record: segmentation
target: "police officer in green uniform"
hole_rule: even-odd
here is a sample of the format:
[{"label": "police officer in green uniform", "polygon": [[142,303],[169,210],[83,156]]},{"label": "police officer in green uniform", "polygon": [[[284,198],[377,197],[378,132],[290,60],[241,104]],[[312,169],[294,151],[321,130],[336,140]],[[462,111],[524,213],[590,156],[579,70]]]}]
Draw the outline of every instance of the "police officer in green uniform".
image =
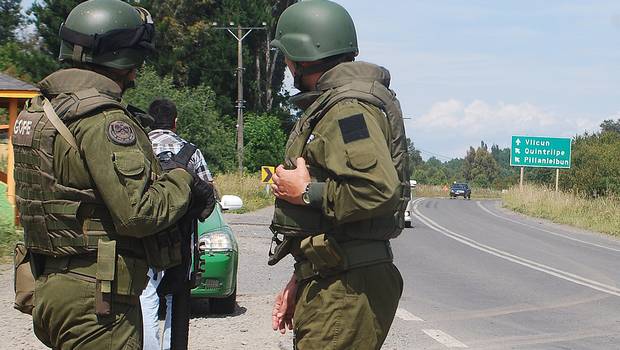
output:
[{"label": "police officer in green uniform", "polygon": [[196,216],[212,203],[213,193],[210,185],[196,180],[185,169],[174,169],[163,174],[151,148],[151,144],[136,115],[121,100],[122,93],[133,84],[137,69],[143,62],[146,54],[153,49],[153,23],[147,11],[118,0],[92,0],[81,3],[72,10],[59,30],[62,41],[59,58],[75,67],[54,72],[39,83],[42,95],[29,101],[17,119],[14,137],[16,193],[25,242],[32,257],[36,284],[34,293],[33,326],[36,336],[46,345],[55,349],[142,349],[142,325],[139,296],[146,284],[148,266],[163,270],[180,263],[180,237],[176,222],[186,215]]},{"label": "police officer in green uniform", "polygon": [[293,102],[304,111],[291,132],[286,146],[285,163],[276,169],[272,188],[277,200],[271,228],[275,234],[269,263],[273,265],[289,253],[295,258],[294,275],[281,293],[277,295],[273,311],[273,329],[285,332],[287,328],[294,330],[296,347],[301,350],[316,349],[379,349],[385,340],[394,317],[403,287],[401,275],[394,265],[389,240],[399,235],[404,227],[404,211],[410,195],[407,171],[406,140],[401,110],[394,93],[389,89],[390,75],[384,67],[353,60],[359,54],[354,22],[344,8],[329,0],[307,0],[296,3],[285,10],[278,21],[275,38],[271,44],[281,51],[301,93],[293,97]]}]

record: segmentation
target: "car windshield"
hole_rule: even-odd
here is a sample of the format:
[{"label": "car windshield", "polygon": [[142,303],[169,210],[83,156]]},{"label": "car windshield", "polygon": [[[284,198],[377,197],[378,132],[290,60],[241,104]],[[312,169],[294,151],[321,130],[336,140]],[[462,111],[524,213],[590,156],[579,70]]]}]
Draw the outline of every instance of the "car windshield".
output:
[{"label": "car windshield", "polygon": [[453,184],[452,187],[452,189],[466,189],[467,187],[467,185],[465,184]]}]

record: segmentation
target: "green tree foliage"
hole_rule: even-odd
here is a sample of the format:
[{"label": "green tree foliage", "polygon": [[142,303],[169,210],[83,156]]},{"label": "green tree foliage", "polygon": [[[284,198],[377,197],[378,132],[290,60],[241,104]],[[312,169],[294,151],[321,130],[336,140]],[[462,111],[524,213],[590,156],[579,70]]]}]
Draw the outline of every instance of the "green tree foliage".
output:
[{"label": "green tree foliage", "polygon": [[620,119],[615,120],[611,119],[607,120],[604,120],[600,125],[602,133],[603,132],[611,132],[620,133]]},{"label": "green tree foliage", "polygon": [[20,0],[0,0],[0,45],[2,45],[15,40],[15,32],[17,28],[21,25],[24,19],[20,11],[21,11]]},{"label": "green tree foliage", "polygon": [[[268,43],[274,30],[280,13],[294,1],[270,0],[240,1],[236,0],[210,1],[169,0],[149,0],[140,4],[151,9],[156,21],[158,37],[158,53],[153,62],[160,73],[172,74],[176,84],[192,86],[206,84],[212,87],[218,96],[218,104],[224,113],[233,114],[237,98],[237,40],[226,30],[214,29],[223,26],[232,26],[260,27],[264,21],[268,30],[255,30],[243,40],[244,86],[244,98],[247,109],[255,111],[270,110],[281,88],[284,76],[284,68],[283,59],[277,51],[271,52],[268,48]],[[233,29],[234,34],[238,35],[237,31]]]},{"label": "green tree foliage", "polygon": [[510,166],[510,156],[511,152],[510,148],[506,148],[500,149],[499,145],[491,145],[491,155],[495,160],[499,167],[499,175],[495,180],[493,186],[495,188],[507,188],[516,183],[519,179],[519,169],[515,167]]},{"label": "green tree foliage", "polygon": [[423,164],[423,160],[420,151],[415,148],[413,141],[409,138],[406,139],[407,144],[407,148],[409,160],[409,172],[410,176],[413,174],[416,168]]},{"label": "green tree foliage", "polygon": [[283,159],[286,140],[286,136],[280,128],[280,119],[276,116],[265,114],[261,115],[253,114],[247,114],[244,126],[244,165],[247,170],[251,172],[258,171],[262,165],[267,165],[276,166],[282,163]]},{"label": "green tree foliage", "polygon": [[76,5],[83,1],[78,0],[36,0],[27,12],[34,17],[32,21],[36,28],[38,34],[42,39],[42,50],[53,57],[59,57],[60,39],[58,35],[61,23],[63,23],[70,12]]},{"label": "green tree foliage", "polygon": [[[244,82],[244,103],[247,111],[268,111],[281,117],[284,127],[289,116],[272,110],[286,104],[286,96],[281,93],[285,68],[283,57],[279,52],[268,49],[268,42],[273,36],[279,15],[296,0],[256,0],[250,1],[224,0],[220,1],[210,0],[193,1],[187,0],[132,0],[128,3],[144,7],[151,12],[156,26],[156,41],[157,53],[148,61],[161,76],[170,75],[176,86],[210,86],[215,93],[216,104],[222,113],[231,115],[235,114],[237,95],[237,40],[225,30],[214,30],[213,22],[217,22],[219,26],[228,26],[231,22],[245,26],[260,26],[266,22],[266,30],[256,30],[249,34],[243,42]],[[59,27],[73,7],[80,3],[80,0],[37,0],[28,12],[34,16],[33,21],[42,40],[42,49],[53,57],[58,57],[60,41],[58,34]],[[234,119],[230,119],[230,126],[234,126]]]},{"label": "green tree foliage", "polygon": [[210,169],[214,171],[224,171],[233,169],[235,162],[235,129],[227,128],[215,105],[215,96],[212,90],[204,85],[203,86],[176,88],[170,76],[160,77],[151,66],[145,66],[140,72],[136,88],[129,90],[125,97],[126,101],[140,108],[146,110],[152,101],[159,98],[168,98],[176,103],[178,112],[177,130],[180,136],[198,146],[203,153]]},{"label": "green tree foliage", "polygon": [[55,60],[48,55],[40,51],[36,45],[30,43],[10,42],[0,46],[0,70],[19,79],[29,82],[37,82],[53,71],[58,69],[59,65]]},{"label": "green tree foliage", "polygon": [[572,167],[566,175],[562,175],[560,182],[563,188],[594,197],[611,194],[618,196],[620,193],[620,156],[620,133],[612,131],[604,131],[600,133],[586,134],[575,137],[572,149]]},{"label": "green tree foliage", "polygon": [[468,151],[463,166],[463,175],[465,180],[479,187],[490,187],[498,177],[500,173],[500,169],[496,161],[488,150],[488,146],[482,141],[481,144],[476,150],[472,146]]},{"label": "green tree foliage", "polygon": [[446,170],[448,181],[450,183],[457,181],[462,181],[462,170],[464,162],[464,159],[460,158],[455,158],[443,163]]},{"label": "green tree foliage", "polygon": [[448,176],[448,172],[445,166],[441,161],[434,157],[431,157],[425,162],[416,167],[411,177],[419,183],[423,184],[438,185],[443,185],[447,184],[450,180]]}]

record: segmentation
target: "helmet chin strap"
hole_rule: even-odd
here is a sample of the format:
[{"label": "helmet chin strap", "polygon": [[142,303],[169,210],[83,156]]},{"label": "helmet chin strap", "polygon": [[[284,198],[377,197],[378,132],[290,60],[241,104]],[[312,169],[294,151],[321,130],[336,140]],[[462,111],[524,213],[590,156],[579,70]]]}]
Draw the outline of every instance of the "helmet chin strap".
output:
[{"label": "helmet chin strap", "polygon": [[136,87],[135,80],[130,80],[127,78],[125,78],[123,82],[123,94],[126,90]]},{"label": "helmet chin strap", "polygon": [[296,62],[295,63],[294,83],[294,87],[303,92],[305,92],[308,90],[303,87],[303,82],[302,84],[303,79],[302,66],[300,63]]},{"label": "helmet chin strap", "polygon": [[332,57],[319,61],[315,64],[304,66],[299,62],[295,62],[294,87],[303,92],[312,91],[314,87],[310,89],[303,86],[303,78],[307,75],[314,74],[320,72],[325,72],[333,68],[339,64],[345,62],[352,61],[351,56],[347,55],[337,55],[339,56]]}]

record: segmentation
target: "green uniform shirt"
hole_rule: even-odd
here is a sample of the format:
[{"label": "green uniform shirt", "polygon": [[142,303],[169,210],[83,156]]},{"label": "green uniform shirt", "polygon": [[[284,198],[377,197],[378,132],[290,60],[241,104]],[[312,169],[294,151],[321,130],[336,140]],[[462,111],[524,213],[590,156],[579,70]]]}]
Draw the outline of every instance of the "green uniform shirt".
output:
[{"label": "green uniform shirt", "polygon": [[[79,153],[75,150],[60,136],[56,137],[54,147],[54,167],[56,176],[60,184],[79,189],[96,189],[110,213],[116,229],[119,234],[138,238],[157,233],[178,221],[186,213],[190,200],[192,176],[183,169],[175,169],[163,175],[152,150],[149,138],[136,120],[120,109],[108,109],[92,115],[81,117],[74,121],[65,122],[75,137],[80,149]],[[42,90],[49,93],[74,92],[93,87],[103,93],[120,98],[120,88],[111,80],[94,72],[73,69],[56,72],[41,83]],[[126,125],[132,129],[135,141],[125,143],[116,141],[110,132],[110,123]],[[70,111],[64,114],[60,110],[58,115],[65,120],[70,117]],[[57,106],[61,105],[62,99],[52,101]]]},{"label": "green uniform shirt", "polygon": [[[348,222],[363,220],[384,214],[394,212],[399,200],[399,179],[392,160],[388,144],[390,129],[388,121],[383,112],[374,106],[349,98],[338,103],[328,111],[314,129],[306,146],[304,158],[310,165],[325,169],[329,175],[327,181],[310,184],[309,194],[311,205],[322,208],[324,214],[333,219],[338,225]],[[347,130],[341,126],[344,120],[360,115],[363,117],[367,133],[345,139]]]}]

